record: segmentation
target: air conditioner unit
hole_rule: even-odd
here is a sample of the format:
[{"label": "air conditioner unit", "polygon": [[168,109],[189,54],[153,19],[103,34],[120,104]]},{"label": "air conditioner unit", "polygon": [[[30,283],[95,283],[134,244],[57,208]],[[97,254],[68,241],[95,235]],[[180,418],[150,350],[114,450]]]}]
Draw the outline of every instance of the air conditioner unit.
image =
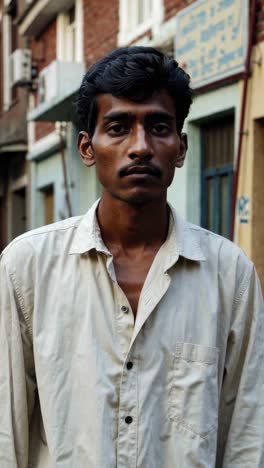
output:
[{"label": "air conditioner unit", "polygon": [[57,79],[56,74],[55,74],[51,65],[49,65],[46,67],[40,72],[38,82],[38,104],[49,101],[53,98],[56,97],[57,87],[56,81]]},{"label": "air conditioner unit", "polygon": [[76,85],[81,82],[84,72],[84,64],[72,62],[64,62],[56,60],[52,62],[39,73],[38,88],[38,104],[62,98],[76,91]]},{"label": "air conditioner unit", "polygon": [[26,85],[30,83],[32,78],[31,77],[31,49],[16,49],[10,56],[10,86],[19,85]]}]

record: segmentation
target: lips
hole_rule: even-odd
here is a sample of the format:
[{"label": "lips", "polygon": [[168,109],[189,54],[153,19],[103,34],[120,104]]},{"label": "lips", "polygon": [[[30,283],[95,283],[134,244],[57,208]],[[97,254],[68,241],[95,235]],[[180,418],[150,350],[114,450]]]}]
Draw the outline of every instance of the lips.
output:
[{"label": "lips", "polygon": [[123,175],[126,176],[132,175],[135,174],[145,174],[154,176],[158,176],[160,175],[160,171],[157,168],[148,166],[133,166],[127,169],[126,170]]}]

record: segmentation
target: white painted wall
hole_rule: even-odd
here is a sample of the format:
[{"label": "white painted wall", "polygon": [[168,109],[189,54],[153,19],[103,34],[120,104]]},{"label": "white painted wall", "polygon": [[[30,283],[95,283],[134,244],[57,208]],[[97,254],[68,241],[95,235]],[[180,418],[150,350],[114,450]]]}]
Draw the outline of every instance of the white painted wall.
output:
[{"label": "white painted wall", "polygon": [[74,186],[71,192],[71,197],[75,215],[84,214],[88,210],[93,203],[100,195],[100,185],[96,175],[95,167],[87,168],[82,162],[77,149],[77,139],[78,133],[76,127],[72,126],[68,143],[69,151],[68,160],[69,174],[74,174]]}]

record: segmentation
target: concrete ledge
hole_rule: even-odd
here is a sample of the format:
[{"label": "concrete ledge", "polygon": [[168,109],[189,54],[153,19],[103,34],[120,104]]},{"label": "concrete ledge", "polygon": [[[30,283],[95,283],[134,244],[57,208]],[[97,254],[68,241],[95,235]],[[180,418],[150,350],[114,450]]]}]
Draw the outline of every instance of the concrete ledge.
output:
[{"label": "concrete ledge", "polygon": [[61,146],[61,141],[60,136],[56,133],[58,132],[53,132],[48,135],[42,138],[32,145],[32,146],[30,150],[27,155],[27,160],[31,160],[38,161],[44,159],[48,157],[59,150]]},{"label": "concrete ledge", "polygon": [[31,111],[27,113],[27,121],[47,121],[51,122],[60,121],[76,121],[73,103],[77,92],[71,92],[63,97],[59,96],[46,102],[44,102],[39,105]]},{"label": "concrete ledge", "polygon": [[17,22],[19,26],[19,34],[24,35],[36,37],[41,33],[57,14],[67,10],[74,4],[74,0],[39,0],[33,2],[26,8],[20,17]]}]

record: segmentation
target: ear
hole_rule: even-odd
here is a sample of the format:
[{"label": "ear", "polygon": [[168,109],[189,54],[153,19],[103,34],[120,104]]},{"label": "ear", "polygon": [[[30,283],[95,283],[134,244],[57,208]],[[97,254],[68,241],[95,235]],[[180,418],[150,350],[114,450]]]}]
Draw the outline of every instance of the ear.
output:
[{"label": "ear", "polygon": [[188,147],[188,141],[187,134],[183,133],[182,133],[180,137],[180,147],[176,162],[176,167],[181,168],[183,165],[185,160],[186,154]]},{"label": "ear", "polygon": [[78,139],[77,144],[80,155],[83,162],[87,167],[90,167],[95,164],[95,160],[94,153],[91,143],[91,140],[87,132],[83,131],[81,131],[78,136]]}]

